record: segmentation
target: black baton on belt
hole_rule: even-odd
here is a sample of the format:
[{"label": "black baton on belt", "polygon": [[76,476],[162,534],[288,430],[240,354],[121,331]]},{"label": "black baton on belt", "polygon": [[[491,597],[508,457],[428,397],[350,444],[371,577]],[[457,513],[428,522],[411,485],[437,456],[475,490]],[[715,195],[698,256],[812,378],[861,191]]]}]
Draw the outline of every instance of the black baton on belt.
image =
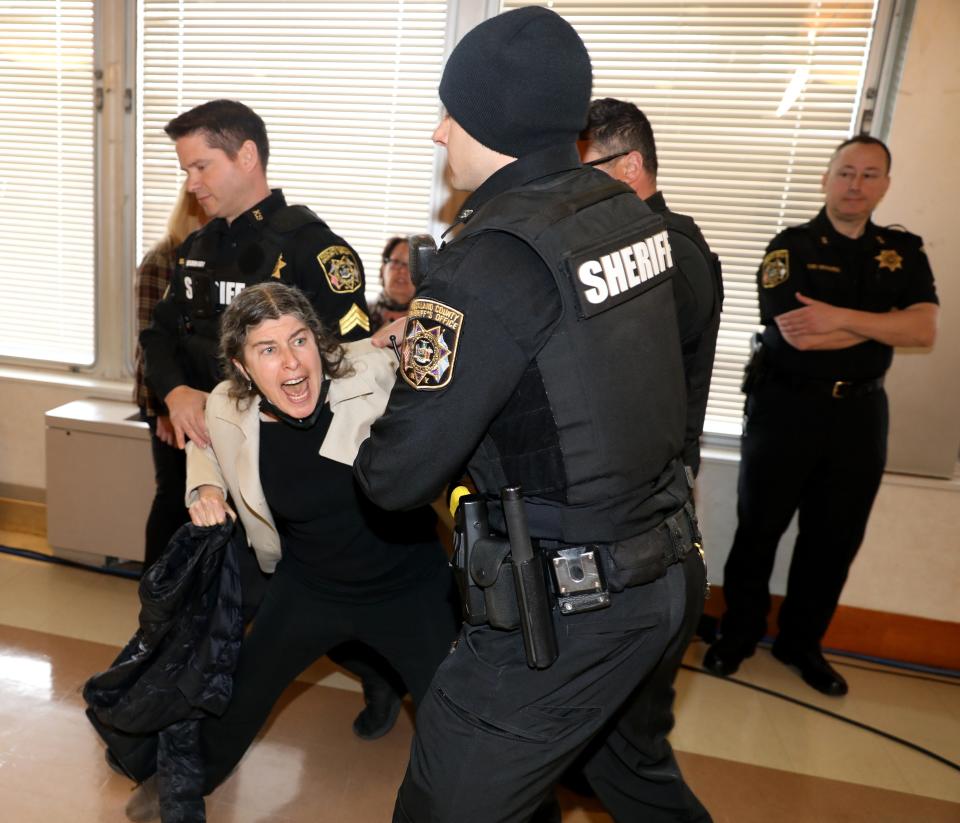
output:
[{"label": "black baton on belt", "polygon": [[524,507],[519,487],[507,487],[501,490],[501,501],[511,549],[513,572],[523,640],[528,664],[531,668],[546,669],[557,659],[558,651],[556,635],[551,610],[551,602],[540,555],[534,553],[529,535]]}]

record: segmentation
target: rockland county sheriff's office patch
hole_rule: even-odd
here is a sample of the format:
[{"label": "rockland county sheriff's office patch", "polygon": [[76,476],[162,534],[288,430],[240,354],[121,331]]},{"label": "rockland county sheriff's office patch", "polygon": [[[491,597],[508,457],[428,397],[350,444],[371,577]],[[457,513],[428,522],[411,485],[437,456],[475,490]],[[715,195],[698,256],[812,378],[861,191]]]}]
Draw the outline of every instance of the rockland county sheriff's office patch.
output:
[{"label": "rockland county sheriff's office patch", "polygon": [[450,383],[453,374],[458,342],[464,317],[462,313],[437,301],[426,299],[414,299],[410,306],[401,351],[401,372],[407,383],[417,390],[434,390],[443,388]]},{"label": "rockland county sheriff's office patch", "polygon": [[360,270],[352,251],[346,246],[330,246],[317,255],[317,259],[323,271],[331,290],[337,293],[351,293],[360,288],[362,280]]},{"label": "rockland county sheriff's office patch", "polygon": [[761,283],[763,288],[774,288],[789,279],[789,250],[781,249],[768,253],[764,258],[761,269]]}]

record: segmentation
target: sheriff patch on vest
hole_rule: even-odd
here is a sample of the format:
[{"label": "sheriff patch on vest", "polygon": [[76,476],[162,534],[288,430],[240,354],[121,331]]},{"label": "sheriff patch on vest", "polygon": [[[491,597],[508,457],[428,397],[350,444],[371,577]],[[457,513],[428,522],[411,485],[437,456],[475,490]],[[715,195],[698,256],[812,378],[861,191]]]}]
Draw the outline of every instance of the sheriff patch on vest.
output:
[{"label": "sheriff patch on vest", "polygon": [[591,317],[637,296],[665,279],[664,275],[672,273],[673,267],[672,253],[666,229],[625,243],[617,248],[591,251],[573,258],[568,263],[572,272],[580,307],[580,316],[585,319]]}]

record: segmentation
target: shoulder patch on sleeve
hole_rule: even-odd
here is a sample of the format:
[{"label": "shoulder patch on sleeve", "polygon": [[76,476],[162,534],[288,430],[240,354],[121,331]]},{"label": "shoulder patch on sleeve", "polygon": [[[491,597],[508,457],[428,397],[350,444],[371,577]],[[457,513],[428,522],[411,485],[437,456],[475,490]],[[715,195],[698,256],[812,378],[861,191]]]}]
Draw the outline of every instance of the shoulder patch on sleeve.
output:
[{"label": "shoulder patch on sleeve", "polygon": [[351,249],[345,246],[328,246],[316,256],[331,290],[336,293],[351,293],[357,291],[362,285],[362,277],[360,268]]},{"label": "shoulder patch on sleeve", "polygon": [[401,373],[405,381],[415,390],[436,390],[446,387],[452,381],[458,344],[464,318],[463,313],[435,300],[417,298],[411,303],[405,328],[401,352]]},{"label": "shoulder patch on sleeve", "polygon": [[781,249],[769,253],[764,257],[761,268],[761,284],[763,288],[773,288],[785,282],[789,277],[789,250]]}]

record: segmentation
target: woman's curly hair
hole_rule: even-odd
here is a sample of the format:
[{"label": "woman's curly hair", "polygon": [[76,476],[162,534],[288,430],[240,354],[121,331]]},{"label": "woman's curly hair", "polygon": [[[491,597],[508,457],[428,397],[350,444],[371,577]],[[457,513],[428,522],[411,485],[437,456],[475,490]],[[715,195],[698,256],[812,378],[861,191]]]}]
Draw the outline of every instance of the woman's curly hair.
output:
[{"label": "woman's curly hair", "polygon": [[287,315],[294,316],[313,332],[320,355],[324,375],[333,379],[349,374],[349,367],[344,361],[345,352],[339,341],[323,327],[312,305],[299,289],[279,282],[267,282],[244,288],[233,300],[222,316],[220,339],[220,357],[224,375],[231,384],[227,394],[237,402],[249,401],[258,393],[232,361],[238,361],[245,366],[244,348],[249,331],[266,320],[276,320]]}]

